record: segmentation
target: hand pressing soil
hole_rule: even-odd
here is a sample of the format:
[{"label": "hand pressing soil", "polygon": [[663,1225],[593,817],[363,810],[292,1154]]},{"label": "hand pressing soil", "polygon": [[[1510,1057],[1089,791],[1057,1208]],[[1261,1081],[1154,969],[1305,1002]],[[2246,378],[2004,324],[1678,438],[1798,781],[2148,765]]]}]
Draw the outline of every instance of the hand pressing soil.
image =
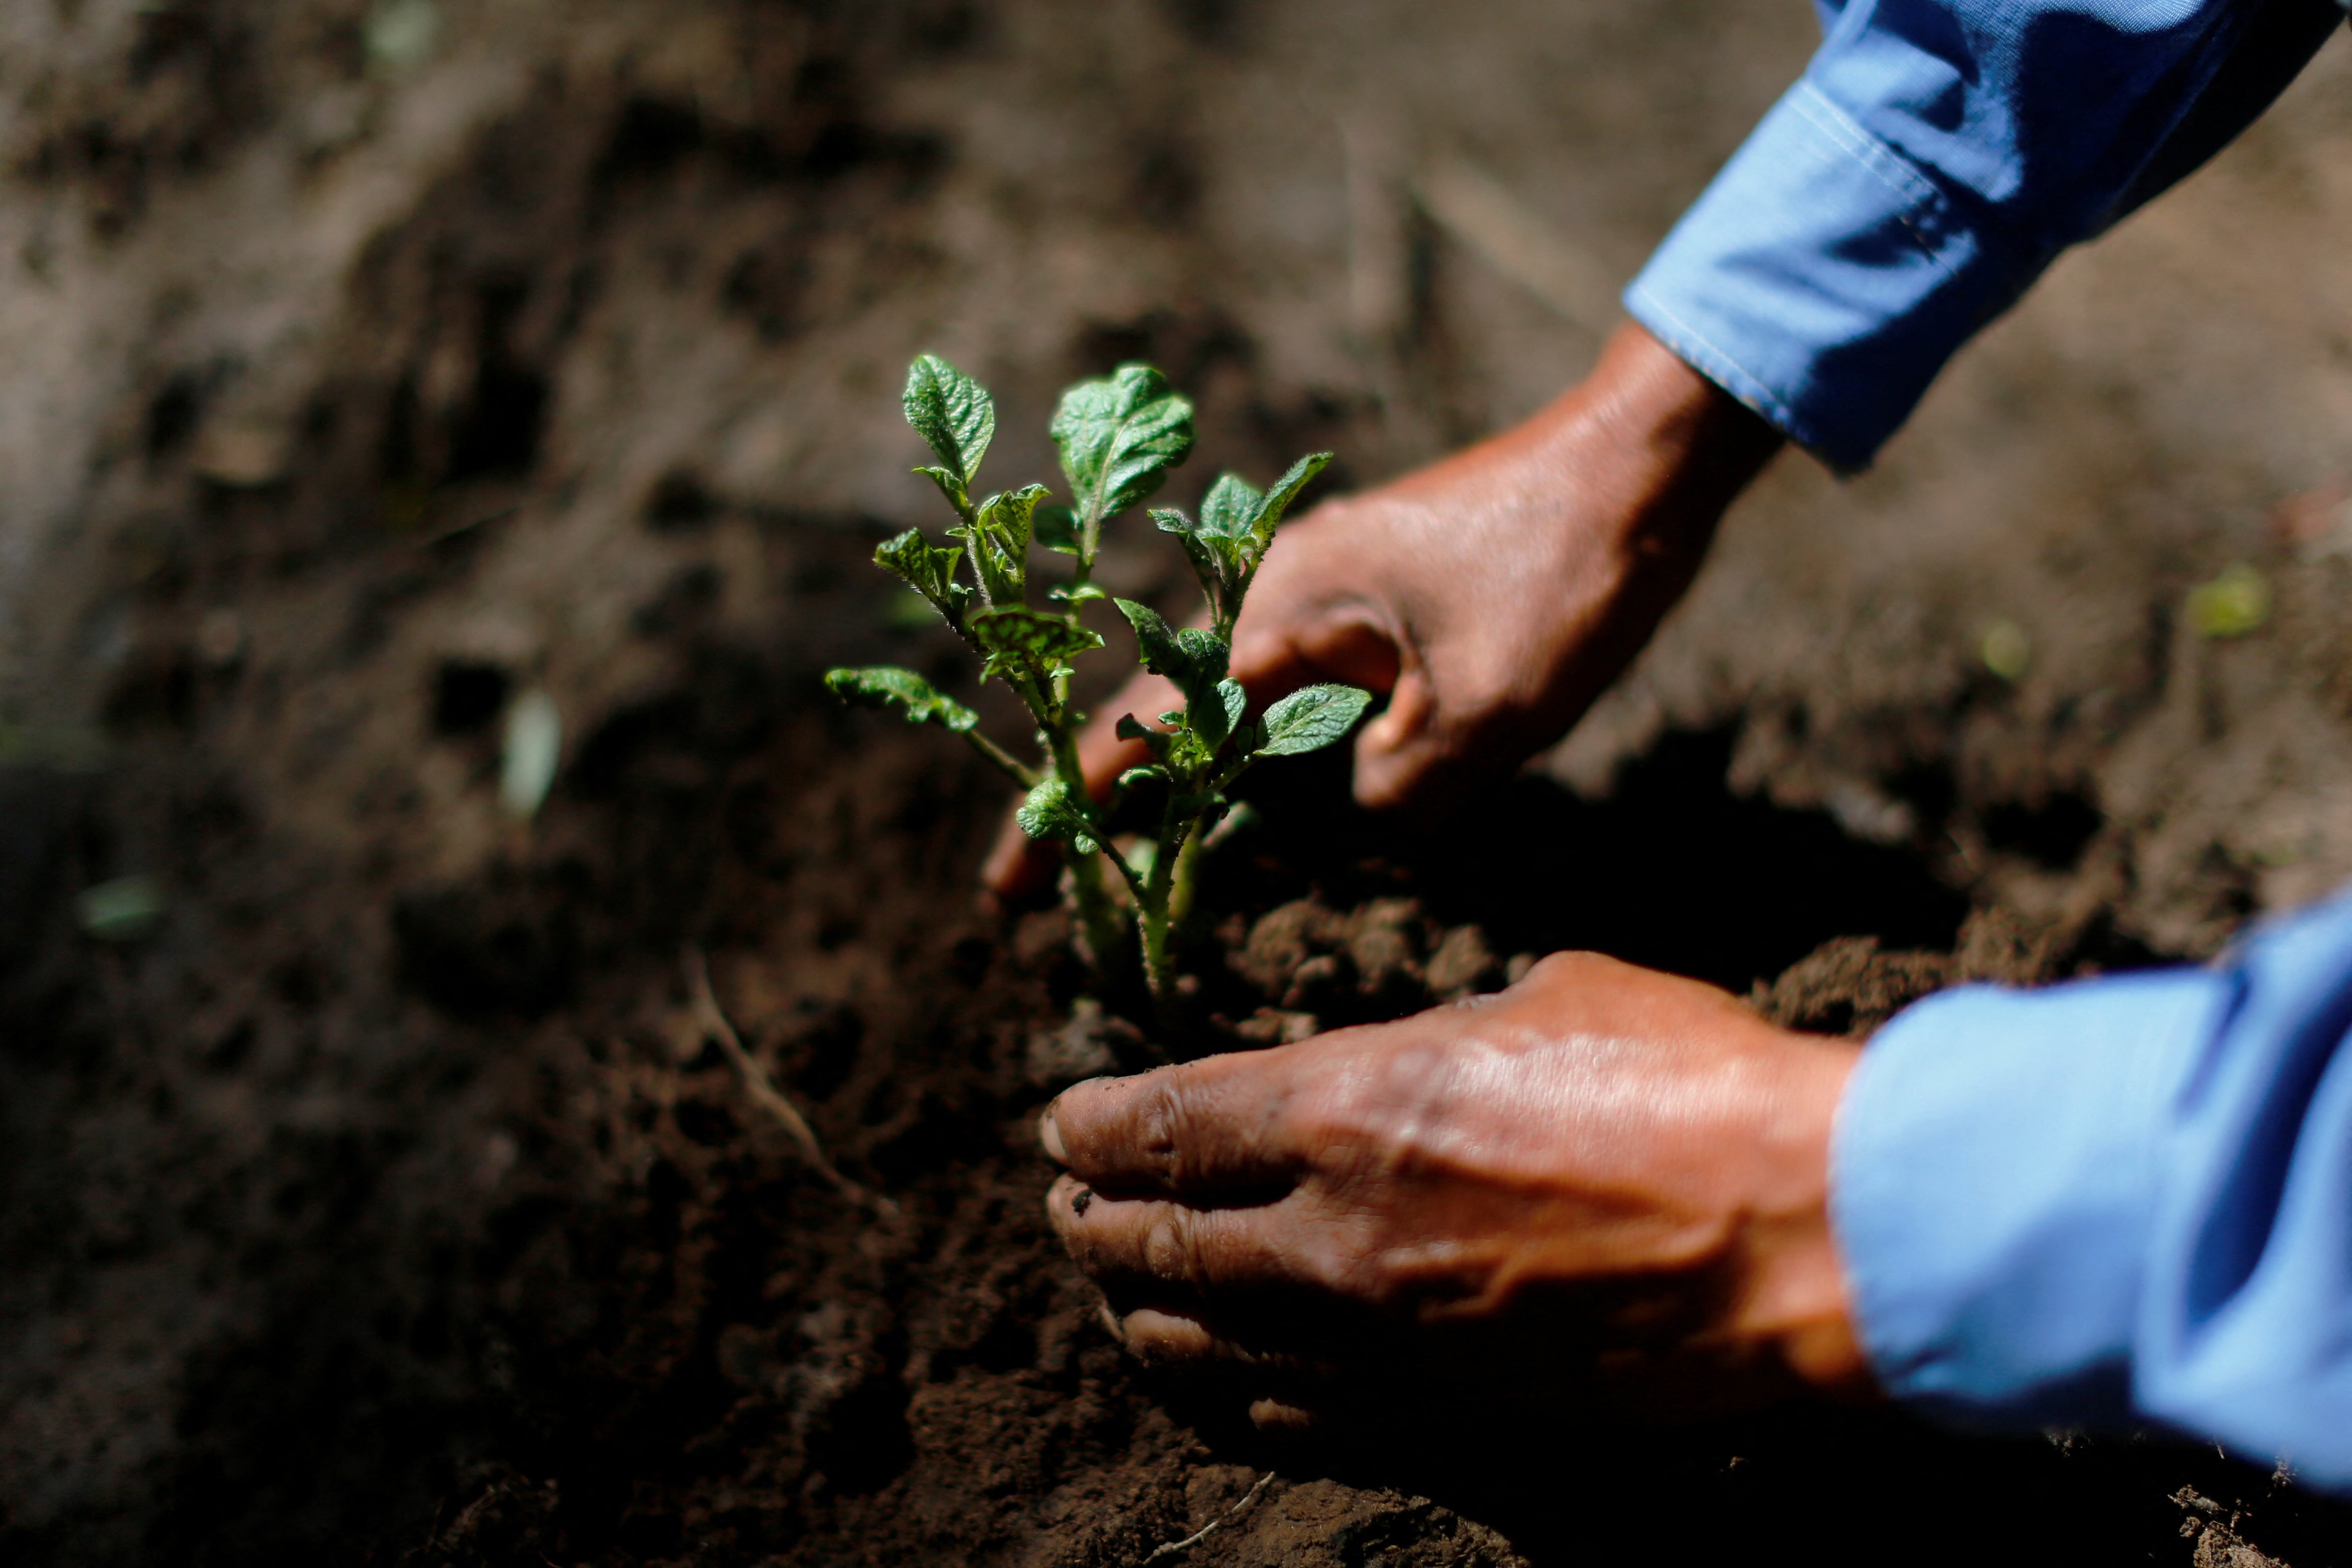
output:
[{"label": "hand pressing soil", "polygon": [[1796,1387],[1853,1391],[1866,1382],[1825,1215],[1830,1124],[1854,1049],[1778,1029],[1718,989],[1582,952],[1552,956],[1503,994],[1271,1050],[1237,1054],[1075,1087],[1050,1106],[1040,1126],[1046,1151],[1068,1169],[1047,1195],[1048,1215],[1078,1262],[1105,1291],[1121,1340],[1143,1360],[1203,1369],[1235,1392],[1261,1427],[1489,1415],[1501,1404],[1653,1415],[1722,1413]]}]

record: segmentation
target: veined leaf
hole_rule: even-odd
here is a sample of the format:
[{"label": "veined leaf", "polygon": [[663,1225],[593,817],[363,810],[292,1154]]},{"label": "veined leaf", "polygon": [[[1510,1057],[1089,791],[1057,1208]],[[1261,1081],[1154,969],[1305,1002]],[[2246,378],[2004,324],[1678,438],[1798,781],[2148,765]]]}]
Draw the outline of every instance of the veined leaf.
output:
[{"label": "veined leaf", "polygon": [[948,468],[933,466],[919,466],[910,471],[928,477],[959,515],[962,515],[970,504],[967,487],[961,479]]},{"label": "veined leaf", "polygon": [[1025,600],[1025,570],[1032,515],[1039,500],[1047,493],[1043,486],[1031,485],[1021,490],[993,495],[977,508],[971,527],[955,531],[965,539],[979,582],[991,605],[1019,605]]},{"label": "veined leaf", "polygon": [[956,490],[966,493],[992,441],[996,423],[992,399],[980,384],[936,355],[919,355],[910,367],[902,403],[908,423],[921,436],[956,481]]},{"label": "veined leaf", "polygon": [[1334,454],[1324,451],[1301,458],[1259,498],[1248,529],[1262,556],[1288,508],[1298,496],[1332,461]]},{"label": "veined leaf", "polygon": [[877,547],[874,560],[920,593],[952,626],[961,629],[963,609],[970,600],[971,588],[954,581],[955,563],[962,552],[957,549],[934,545],[918,530],[909,530]]},{"label": "veined leaf", "polygon": [[1017,560],[1024,556],[1032,538],[1034,519],[1040,504],[1050,492],[1044,485],[1033,484],[1017,490],[999,493],[987,498],[976,510],[976,526],[999,531],[1007,552]]},{"label": "veined leaf", "polygon": [[1212,633],[1201,628],[1172,629],[1157,612],[1135,601],[1118,599],[1113,602],[1134,627],[1147,669],[1171,679],[1191,697],[1213,688],[1225,674],[1229,652],[1224,643]]},{"label": "veined leaf", "polygon": [[979,716],[974,710],[940,693],[924,679],[911,671],[894,667],[834,668],[824,676],[827,687],[842,699],[857,706],[898,709],[910,723],[933,722],[959,734],[974,729]]},{"label": "veined leaf", "polygon": [[1174,509],[1152,509],[1149,514],[1160,531],[1177,536],[1213,614],[1223,620],[1227,601],[1234,595],[1244,564],[1242,558],[1250,547],[1246,533],[1233,538],[1218,533]]},{"label": "veined leaf", "polygon": [[1030,837],[1063,842],[1083,855],[1099,847],[1089,821],[1072,798],[1067,786],[1060,780],[1048,778],[1036,785],[1015,813],[1017,823]]},{"label": "veined leaf", "polygon": [[982,611],[971,618],[970,628],[975,641],[989,656],[984,673],[1003,676],[1007,670],[1044,673],[1076,654],[1105,646],[1102,637],[1069,616],[1015,605]]},{"label": "veined leaf", "polygon": [[1246,696],[1239,682],[1225,678],[1205,695],[1205,700],[1192,701],[1188,710],[1189,724],[1208,752],[1213,754],[1240,725],[1246,708]]},{"label": "veined leaf", "polygon": [[1237,474],[1228,472],[1221,475],[1201,503],[1202,525],[1207,531],[1231,540],[1248,537],[1265,497]]},{"label": "veined leaf", "polygon": [[1111,377],[1077,384],[1066,391],[1051,427],[1075,505],[1086,530],[1085,546],[1090,550],[1101,521],[1142,500],[1160,488],[1168,470],[1187,458],[1193,443],[1192,407],[1155,368],[1139,363],[1120,366]]},{"label": "veined leaf", "polygon": [[1326,684],[1307,687],[1271,705],[1261,722],[1265,736],[1255,753],[1262,756],[1301,754],[1318,750],[1342,739],[1361,717],[1371,700],[1370,692],[1344,685]]}]

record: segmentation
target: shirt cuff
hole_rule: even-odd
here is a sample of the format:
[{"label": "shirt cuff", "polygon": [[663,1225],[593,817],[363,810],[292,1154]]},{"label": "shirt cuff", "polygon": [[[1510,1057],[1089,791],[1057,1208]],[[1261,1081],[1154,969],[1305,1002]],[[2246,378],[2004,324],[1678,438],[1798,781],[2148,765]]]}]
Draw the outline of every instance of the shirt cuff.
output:
[{"label": "shirt cuff", "polygon": [[1808,79],[1801,80],[1773,108],[1629,286],[1623,301],[1633,316],[1690,364],[1836,468],[1860,470],[1906,418],[1944,363],[1981,325],[2017,299],[2048,258],[2003,258],[1955,198],[1862,127]]},{"label": "shirt cuff", "polygon": [[2098,980],[2026,993],[1971,986],[1933,997],[1900,1014],[1866,1049],[1839,1108],[1832,1150],[1832,1215],[1862,1339],[1876,1376],[1890,1394],[1954,1421],[2000,1427],[2120,1423],[2131,1408],[2131,1349],[2153,1236],[2170,1110],[2192,1070],[2223,988],[2210,973],[2186,969]]}]

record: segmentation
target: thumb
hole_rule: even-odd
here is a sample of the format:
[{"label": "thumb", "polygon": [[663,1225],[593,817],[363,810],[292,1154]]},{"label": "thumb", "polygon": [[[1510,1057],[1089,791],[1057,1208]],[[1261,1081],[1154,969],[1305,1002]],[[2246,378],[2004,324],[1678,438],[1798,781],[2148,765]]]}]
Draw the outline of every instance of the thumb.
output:
[{"label": "thumb", "polygon": [[[1149,761],[1149,750],[1139,742],[1121,740],[1115,731],[1119,718],[1131,714],[1142,724],[1156,726],[1156,715],[1182,706],[1182,696],[1172,680],[1144,672],[1134,678],[1098,710],[1076,740],[1079,764],[1089,797],[1099,803],[1108,798],[1118,777],[1127,769]],[[1021,901],[1038,896],[1052,885],[1060,860],[1056,845],[1030,838],[1009,813],[981,873],[984,889],[1002,900]]]},{"label": "thumb", "polygon": [[1381,811],[1427,805],[1442,787],[1443,777],[1454,759],[1450,734],[1440,711],[1433,685],[1425,669],[1413,667],[1398,675],[1387,709],[1364,728],[1356,741],[1353,787],[1357,801],[1368,809]]}]

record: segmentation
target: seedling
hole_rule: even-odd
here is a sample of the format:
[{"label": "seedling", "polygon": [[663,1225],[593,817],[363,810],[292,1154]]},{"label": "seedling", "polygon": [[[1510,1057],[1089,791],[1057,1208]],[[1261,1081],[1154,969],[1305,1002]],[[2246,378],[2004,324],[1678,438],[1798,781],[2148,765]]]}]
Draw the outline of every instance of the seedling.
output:
[{"label": "seedling", "polygon": [[[1108,595],[1092,579],[1106,524],[1151,497],[1192,448],[1192,407],[1155,368],[1135,363],[1066,390],[1051,426],[1070,499],[1057,503],[1042,484],[971,500],[972,486],[996,426],[993,401],[982,387],[940,359],[926,355],[913,363],[903,400],[908,419],[939,460],[914,471],[929,476],[959,519],[941,546],[913,528],[879,546],[875,560],[909,585],[982,658],[982,679],[999,679],[1021,699],[1035,721],[1039,761],[1027,764],[978,730],[978,713],[903,668],[833,668],[824,679],[838,696],[955,731],[1028,792],[1016,817],[1028,835],[1064,846],[1070,892],[1091,957],[1106,969],[1127,937],[1126,916],[1109,893],[1105,861],[1128,887],[1147,985],[1164,1011],[1174,992],[1170,938],[1188,915],[1203,837],[1228,809],[1230,787],[1258,759],[1313,752],[1340,740],[1363,714],[1370,696],[1350,686],[1311,685],[1251,715],[1245,691],[1227,672],[1233,625],[1286,510],[1331,458],[1328,452],[1303,458],[1264,492],[1228,472],[1209,489],[1196,520],[1175,509],[1151,509],[1151,521],[1179,542],[1202,584],[1208,625],[1174,628],[1149,606]],[[1122,774],[1108,802],[1090,799],[1078,763],[1075,740],[1087,717],[1071,701],[1074,659],[1107,644],[1083,619],[1087,605],[1108,598],[1133,629],[1140,664],[1175,682],[1185,700],[1152,726],[1123,714],[1118,733],[1145,744],[1151,761]],[[1125,853],[1113,844],[1106,824],[1127,792],[1150,784],[1165,793],[1156,835]],[[1047,587],[1043,606],[1031,604],[1031,546],[1071,558],[1068,578]]]}]

